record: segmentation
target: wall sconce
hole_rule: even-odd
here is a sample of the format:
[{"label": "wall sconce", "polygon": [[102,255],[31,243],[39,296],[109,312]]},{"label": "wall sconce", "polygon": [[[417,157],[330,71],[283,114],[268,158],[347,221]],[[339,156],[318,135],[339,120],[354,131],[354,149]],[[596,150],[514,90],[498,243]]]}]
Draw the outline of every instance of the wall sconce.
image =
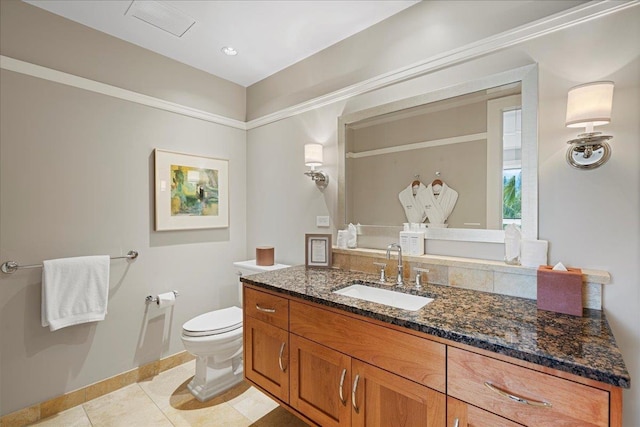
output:
[{"label": "wall sconce", "polygon": [[314,169],[317,167],[322,166],[323,162],[323,146],[320,144],[311,143],[313,144],[305,144],[304,148],[305,160],[305,165],[310,167],[311,169],[305,172],[304,174],[310,177],[319,188],[323,189],[327,186],[329,179],[328,174],[322,171]]},{"label": "wall sconce", "polygon": [[567,151],[566,160],[572,166],[579,169],[594,169],[605,163],[610,157],[611,149],[608,143],[612,136],[593,131],[593,127],[610,123],[611,119],[612,102],[614,83],[607,81],[584,84],[571,88],[568,93],[566,120],[566,126],[572,128],[585,127],[585,133],[579,134],[577,138],[566,142],[571,145]]}]

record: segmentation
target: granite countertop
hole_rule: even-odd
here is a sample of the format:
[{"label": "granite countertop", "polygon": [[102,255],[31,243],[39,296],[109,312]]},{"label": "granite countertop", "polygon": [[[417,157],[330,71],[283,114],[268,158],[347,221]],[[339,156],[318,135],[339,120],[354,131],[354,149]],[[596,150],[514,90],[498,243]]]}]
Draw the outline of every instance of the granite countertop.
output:
[{"label": "granite countertop", "polygon": [[[376,284],[378,277],[371,274],[334,269],[306,268],[303,265],[241,277],[243,282],[284,294],[407,328],[573,374],[623,388],[630,388],[630,377],[603,310],[584,309],[583,318],[536,309],[536,301],[527,299],[432,284],[425,285],[420,292],[410,289],[412,284],[405,284],[404,289],[399,289],[389,285]],[[405,292],[434,298],[433,302],[417,311],[409,311],[340,295],[331,292],[350,285],[355,280],[380,288],[401,290]]]}]

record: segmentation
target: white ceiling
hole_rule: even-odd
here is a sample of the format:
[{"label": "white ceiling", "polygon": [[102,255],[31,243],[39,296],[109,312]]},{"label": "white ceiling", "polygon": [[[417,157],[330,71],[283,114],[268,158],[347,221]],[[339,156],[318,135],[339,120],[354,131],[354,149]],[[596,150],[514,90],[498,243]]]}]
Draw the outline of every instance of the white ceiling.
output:
[{"label": "white ceiling", "polygon": [[[175,8],[195,19],[196,23],[180,38],[131,16],[125,15],[132,1],[128,0],[23,0],[28,3],[69,19],[244,86],[249,86],[386,18],[418,2],[418,0],[366,0],[344,1],[340,0],[236,1],[202,0],[178,0],[161,2]],[[232,46],[240,52],[237,56],[226,56],[220,51],[223,46]]]}]

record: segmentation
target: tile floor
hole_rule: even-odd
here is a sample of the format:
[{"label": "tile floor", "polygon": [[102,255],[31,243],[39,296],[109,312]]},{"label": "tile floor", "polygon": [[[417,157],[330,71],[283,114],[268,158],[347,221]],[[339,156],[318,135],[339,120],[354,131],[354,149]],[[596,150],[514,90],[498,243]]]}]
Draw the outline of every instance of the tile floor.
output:
[{"label": "tile floor", "polygon": [[230,390],[206,402],[200,402],[191,395],[187,388],[195,369],[195,360],[171,369],[149,379],[123,388],[85,403],[33,424],[34,426],[51,427],[83,427],[88,426],[121,427],[173,427],[219,426],[230,427],[306,427],[308,426],[256,389],[243,382]]}]

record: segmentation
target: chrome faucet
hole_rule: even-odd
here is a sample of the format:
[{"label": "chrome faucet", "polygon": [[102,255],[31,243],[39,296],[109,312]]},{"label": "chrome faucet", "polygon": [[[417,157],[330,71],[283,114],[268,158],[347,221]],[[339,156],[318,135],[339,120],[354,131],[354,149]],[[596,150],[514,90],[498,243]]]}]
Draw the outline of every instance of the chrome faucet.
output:
[{"label": "chrome faucet", "polygon": [[403,271],[402,254],[402,250],[400,245],[396,243],[393,243],[387,246],[386,258],[389,260],[391,256],[391,250],[396,249],[398,253],[398,269],[397,276],[396,285],[400,286],[403,285]]}]

